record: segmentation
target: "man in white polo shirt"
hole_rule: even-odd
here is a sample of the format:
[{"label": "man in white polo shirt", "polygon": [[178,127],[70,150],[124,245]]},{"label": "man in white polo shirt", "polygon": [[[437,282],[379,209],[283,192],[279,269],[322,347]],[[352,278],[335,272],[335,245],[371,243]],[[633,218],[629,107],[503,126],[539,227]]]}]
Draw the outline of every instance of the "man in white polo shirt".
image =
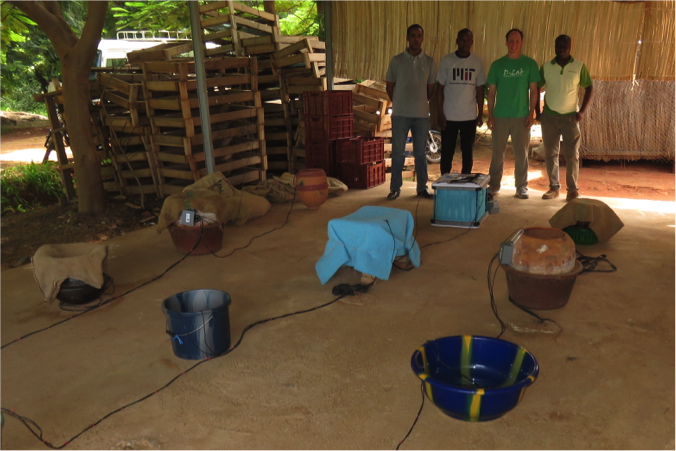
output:
[{"label": "man in white polo shirt", "polygon": [[[537,85],[545,90],[545,104],[542,114],[539,107],[539,95],[536,114],[541,126],[550,189],[541,197],[545,199],[553,199],[558,197],[560,188],[559,175],[559,161],[560,141],[563,137],[563,151],[566,162],[566,177],[567,191],[566,202],[579,197],[577,180],[579,172],[580,123],[591,99],[593,90],[593,84],[586,65],[581,61],[575,59],[570,55],[571,39],[568,35],[561,35],[555,39],[555,58],[543,64],[540,70],[541,80]],[[583,87],[585,91],[581,107],[578,111],[578,87]]]},{"label": "man in white polo shirt", "polygon": [[437,76],[437,92],[438,120],[442,133],[442,146],[440,166],[441,174],[451,173],[457,138],[460,132],[462,159],[462,174],[471,174],[473,165],[473,147],[476,134],[476,128],[481,126],[483,122],[482,114],[483,110],[485,76],[482,61],[476,54],[470,53],[473,42],[473,34],[471,30],[465,28],[458,32],[456,41],[457,51],[447,54],[441,59]]},{"label": "man in white polo shirt", "polygon": [[427,188],[428,174],[425,154],[430,125],[429,114],[429,100],[433,92],[436,73],[436,66],[433,58],[425,54],[422,50],[424,31],[419,24],[408,26],[407,35],[408,48],[403,52],[393,57],[389,65],[386,76],[386,90],[393,104],[392,119],[392,162],[390,192],[387,198],[393,200],[399,197],[402,184],[402,173],[404,165],[406,140],[410,129],[413,142],[417,187],[417,195],[426,198],[434,198]]}]

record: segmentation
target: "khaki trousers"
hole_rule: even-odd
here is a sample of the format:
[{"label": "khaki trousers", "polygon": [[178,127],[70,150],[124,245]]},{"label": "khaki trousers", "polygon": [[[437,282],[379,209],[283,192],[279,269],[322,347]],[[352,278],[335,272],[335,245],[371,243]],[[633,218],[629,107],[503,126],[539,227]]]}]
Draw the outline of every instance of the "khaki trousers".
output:
[{"label": "khaki trousers", "polygon": [[513,149],[515,158],[515,167],[514,172],[515,184],[517,192],[527,190],[528,158],[528,148],[530,140],[530,127],[525,127],[526,117],[520,118],[494,118],[495,123],[492,135],[492,157],[489,172],[490,177],[489,186],[489,191],[496,191],[500,189],[504,166],[504,157],[508,139],[511,135]]},{"label": "khaki trousers", "polygon": [[579,162],[580,130],[574,114],[564,115],[550,115],[543,113],[541,116],[541,128],[546,160],[546,168],[549,179],[549,183],[550,189],[560,189],[559,172],[559,160],[560,144],[561,136],[563,139],[563,152],[566,163],[566,182],[568,191],[578,191],[577,181],[579,173]]}]

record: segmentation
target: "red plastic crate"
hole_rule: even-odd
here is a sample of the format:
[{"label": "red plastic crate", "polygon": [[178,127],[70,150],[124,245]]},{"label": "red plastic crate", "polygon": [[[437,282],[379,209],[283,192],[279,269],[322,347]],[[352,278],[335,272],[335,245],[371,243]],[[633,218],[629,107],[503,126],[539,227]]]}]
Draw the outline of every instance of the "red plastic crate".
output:
[{"label": "red plastic crate", "polygon": [[306,141],[305,148],[305,152],[306,168],[321,168],[326,172],[327,176],[334,177],[335,169],[335,141],[316,143]]},{"label": "red plastic crate", "polygon": [[316,118],[305,117],[305,122],[306,142],[322,142],[339,139],[353,138],[353,114],[347,116]]},{"label": "red plastic crate", "polygon": [[337,91],[322,91],[321,92],[307,91],[303,91],[304,107],[304,114],[308,117],[314,117],[337,116],[353,114],[352,91]]},{"label": "red plastic crate", "polygon": [[336,144],[336,161],[340,163],[344,163],[365,164],[384,160],[384,138],[356,138],[347,140],[338,140]]},{"label": "red plastic crate", "polygon": [[340,180],[344,182],[349,188],[364,189],[369,189],[385,183],[386,176],[385,161],[361,165],[349,163],[341,163],[341,176]]}]

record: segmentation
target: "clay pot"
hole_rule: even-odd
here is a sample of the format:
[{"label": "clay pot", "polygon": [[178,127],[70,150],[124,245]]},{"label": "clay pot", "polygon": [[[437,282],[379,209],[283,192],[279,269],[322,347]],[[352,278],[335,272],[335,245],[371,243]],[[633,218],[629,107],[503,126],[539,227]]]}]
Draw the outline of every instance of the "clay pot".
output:
[{"label": "clay pot", "polygon": [[193,256],[204,255],[217,252],[222,248],[222,244],[224,233],[219,224],[210,224],[187,226],[174,223],[168,227],[172,241],[177,252],[184,255],[189,253]]},{"label": "clay pot", "polygon": [[514,246],[511,268],[531,274],[553,275],[570,273],[574,269],[576,260],[576,252],[575,243],[566,233],[559,229],[542,227],[533,227],[524,229],[524,233]]},{"label": "clay pot", "polygon": [[298,199],[309,209],[317,209],[328,199],[328,185],[325,172],[321,169],[304,169],[297,172],[295,186]]}]

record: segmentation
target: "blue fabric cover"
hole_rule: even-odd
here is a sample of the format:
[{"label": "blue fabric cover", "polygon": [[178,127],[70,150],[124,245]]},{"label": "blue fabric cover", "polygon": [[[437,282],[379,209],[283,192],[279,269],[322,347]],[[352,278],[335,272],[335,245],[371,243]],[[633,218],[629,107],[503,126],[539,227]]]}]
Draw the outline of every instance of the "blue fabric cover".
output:
[{"label": "blue fabric cover", "polygon": [[383,280],[388,280],[394,259],[407,254],[415,267],[420,267],[420,249],[413,236],[414,221],[410,211],[386,207],[366,206],[347,216],[329,221],[328,226],[329,239],[324,254],[316,263],[316,272],[322,284],[326,283],[342,265],[350,266],[361,272],[371,275]]}]

